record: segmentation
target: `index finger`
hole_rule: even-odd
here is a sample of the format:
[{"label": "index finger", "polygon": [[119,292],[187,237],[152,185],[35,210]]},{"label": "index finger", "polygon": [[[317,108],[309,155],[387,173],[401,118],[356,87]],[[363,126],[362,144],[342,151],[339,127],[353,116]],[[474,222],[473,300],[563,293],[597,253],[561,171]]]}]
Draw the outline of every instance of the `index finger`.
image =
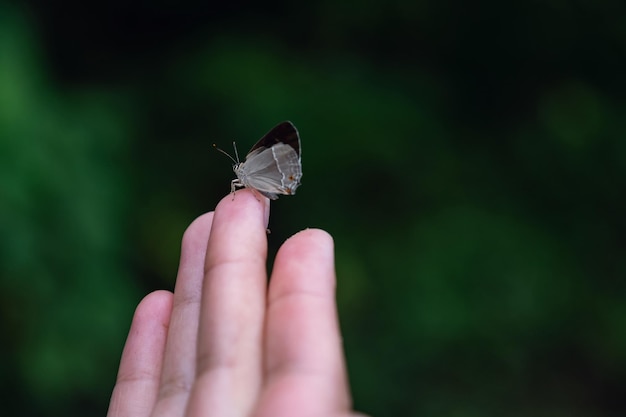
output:
[{"label": "index finger", "polygon": [[268,294],[265,347],[266,387],[259,403],[259,415],[278,417],[293,415],[294,408],[298,407],[300,416],[330,416],[345,415],[351,406],[335,299],[335,277],[333,240],[329,234],[319,229],[308,229],[298,233],[286,241],[277,253]]},{"label": "index finger", "polygon": [[269,201],[263,198],[259,201],[254,193],[248,190],[239,190],[234,197],[228,194],[216,207],[207,249],[200,315],[198,339],[197,377],[189,403],[189,415],[222,415],[241,416],[248,415],[256,400],[261,383],[262,367],[261,350],[267,280],[266,273],[267,240],[266,230],[269,213]]}]

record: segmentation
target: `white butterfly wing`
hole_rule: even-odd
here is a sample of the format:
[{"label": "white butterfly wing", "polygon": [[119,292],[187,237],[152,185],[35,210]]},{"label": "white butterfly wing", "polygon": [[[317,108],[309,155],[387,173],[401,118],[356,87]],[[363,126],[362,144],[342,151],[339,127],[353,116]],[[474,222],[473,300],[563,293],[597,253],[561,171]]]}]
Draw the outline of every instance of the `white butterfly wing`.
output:
[{"label": "white butterfly wing", "polygon": [[277,143],[268,148],[261,147],[254,150],[246,156],[246,161],[237,168],[236,174],[242,184],[247,187],[254,188],[270,199],[277,199],[279,194],[295,194],[295,190],[300,184],[300,180],[302,176],[300,157],[292,147],[283,143]]}]

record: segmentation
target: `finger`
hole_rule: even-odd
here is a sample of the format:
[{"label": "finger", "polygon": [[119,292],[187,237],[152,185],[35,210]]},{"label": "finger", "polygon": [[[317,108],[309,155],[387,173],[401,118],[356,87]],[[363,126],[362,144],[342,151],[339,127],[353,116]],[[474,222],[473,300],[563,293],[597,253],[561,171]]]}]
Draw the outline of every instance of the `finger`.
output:
[{"label": "finger", "polygon": [[329,416],[343,414],[351,407],[335,302],[335,280],[333,246],[332,237],[322,230],[311,229],[300,232],[285,242],[277,254],[270,282],[266,320],[265,354],[266,382],[256,416],[273,417],[293,416],[296,409],[298,416]]},{"label": "finger", "polygon": [[127,340],[122,355],[116,383],[112,394],[107,417],[138,417],[149,416],[154,406],[156,400],[167,331],[172,307],[172,294],[166,291],[156,291],[146,296],[140,303],[135,312]]},{"label": "finger", "polygon": [[183,415],[188,401],[189,395],[195,376],[197,339],[201,294],[206,250],[213,218],[213,211],[199,217],[188,227],[183,236],[181,247],[181,257],[176,282],[170,326],[166,345],[160,387],[156,406],[152,415],[174,417]]},{"label": "finger", "polygon": [[217,205],[207,250],[198,342],[197,377],[190,400],[189,415],[194,416],[248,416],[257,398],[261,382],[261,346],[266,289],[266,259],[267,245],[266,230],[269,213],[269,202],[264,197],[260,202],[250,190],[240,190],[235,197],[227,196]]}]

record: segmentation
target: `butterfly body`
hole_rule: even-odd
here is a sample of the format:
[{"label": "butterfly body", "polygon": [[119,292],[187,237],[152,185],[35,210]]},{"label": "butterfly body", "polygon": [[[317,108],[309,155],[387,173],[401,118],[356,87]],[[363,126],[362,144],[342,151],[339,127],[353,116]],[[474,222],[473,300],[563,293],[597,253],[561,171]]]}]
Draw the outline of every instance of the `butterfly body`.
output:
[{"label": "butterfly body", "polygon": [[245,187],[253,189],[270,199],[275,200],[280,195],[293,195],[300,184],[302,173],[300,149],[300,138],[297,130],[291,122],[285,121],[274,127],[255,144],[247,155],[244,162],[237,162],[232,166],[237,178],[231,182],[231,193],[237,188]]}]

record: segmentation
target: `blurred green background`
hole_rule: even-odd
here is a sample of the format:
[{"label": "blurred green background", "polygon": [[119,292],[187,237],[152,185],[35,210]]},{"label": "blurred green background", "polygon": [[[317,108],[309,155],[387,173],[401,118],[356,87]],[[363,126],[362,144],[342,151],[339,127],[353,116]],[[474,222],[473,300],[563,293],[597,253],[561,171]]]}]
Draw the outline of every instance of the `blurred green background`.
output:
[{"label": "blurred green background", "polygon": [[289,118],[302,134],[304,177],[297,196],[273,202],[269,241],[272,255],[286,237],[306,227],[325,227],[336,239],[338,299],[355,407],[374,416],[626,416],[626,14],[626,4],[614,0],[518,2],[437,0],[271,2],[82,2],[75,0],[19,2],[0,0],[0,297],[2,413],[8,416],[104,416],[134,306],[152,289],[173,288],[182,232],[195,217],[214,208],[233,178],[229,160],[210,148],[213,142],[227,150],[235,139],[242,154],[274,124]]}]

